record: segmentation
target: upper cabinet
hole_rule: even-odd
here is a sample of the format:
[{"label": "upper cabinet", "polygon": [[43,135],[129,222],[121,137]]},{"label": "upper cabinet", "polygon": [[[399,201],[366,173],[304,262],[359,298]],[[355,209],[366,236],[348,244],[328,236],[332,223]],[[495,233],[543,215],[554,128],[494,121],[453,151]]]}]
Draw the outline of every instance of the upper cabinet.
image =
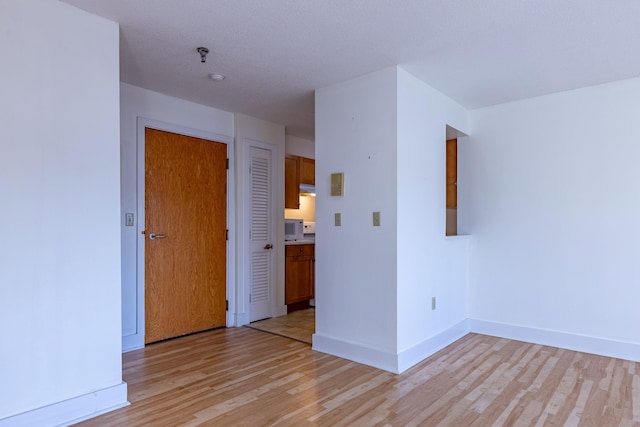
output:
[{"label": "upper cabinet", "polygon": [[303,157],[299,157],[300,179],[301,184],[315,185],[315,160]]},{"label": "upper cabinet", "polygon": [[285,208],[295,209],[299,209],[300,205],[299,200],[300,184],[315,185],[315,161],[316,160],[287,154],[285,157]]},{"label": "upper cabinet", "polygon": [[285,208],[295,209],[299,209],[299,195],[300,175],[299,158],[298,156],[286,155],[285,158]]}]

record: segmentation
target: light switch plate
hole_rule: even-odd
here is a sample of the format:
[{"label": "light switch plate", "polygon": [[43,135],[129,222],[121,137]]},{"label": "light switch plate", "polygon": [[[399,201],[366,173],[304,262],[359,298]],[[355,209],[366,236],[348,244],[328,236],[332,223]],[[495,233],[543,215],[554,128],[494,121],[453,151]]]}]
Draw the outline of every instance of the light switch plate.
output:
[{"label": "light switch plate", "polygon": [[334,222],[335,226],[341,226],[341,213],[335,213],[334,216]]},{"label": "light switch plate", "polygon": [[125,213],[125,226],[134,226],[134,214],[132,213]]},{"label": "light switch plate", "polygon": [[373,212],[373,226],[380,226],[380,212]]},{"label": "light switch plate", "polygon": [[331,196],[344,196],[344,173],[332,173],[331,176]]}]

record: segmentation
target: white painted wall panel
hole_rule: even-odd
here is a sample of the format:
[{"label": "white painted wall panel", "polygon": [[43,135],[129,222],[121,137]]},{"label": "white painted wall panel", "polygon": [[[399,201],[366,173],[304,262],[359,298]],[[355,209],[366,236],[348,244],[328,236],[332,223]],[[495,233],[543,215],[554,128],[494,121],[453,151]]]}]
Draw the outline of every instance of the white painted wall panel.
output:
[{"label": "white painted wall panel", "polygon": [[121,384],[120,289],[119,95],[118,25],[56,1],[18,0],[0,3],[0,50],[2,54],[2,78],[0,82],[0,113],[3,134],[0,161],[0,237],[0,359],[3,365],[0,392],[0,418],[19,414]]},{"label": "white painted wall panel", "polygon": [[285,141],[286,153],[289,154],[296,155],[308,158],[315,159],[315,145],[313,141],[290,135],[285,135]]},{"label": "white painted wall panel", "polygon": [[[463,132],[468,132],[468,113],[464,109],[399,67],[398,74],[397,202],[398,210],[397,237],[398,337],[398,350],[403,351],[467,319],[468,275],[468,240],[445,240],[445,156],[446,126],[450,125]],[[436,310],[432,310],[432,297],[436,297]]]},{"label": "white painted wall panel", "polygon": [[[397,71],[394,67],[327,88],[316,91],[316,263],[319,267],[316,271],[316,332],[339,340],[395,354],[396,350],[396,232],[397,213],[396,196],[397,179],[396,136],[396,83]],[[343,197],[330,196],[330,174],[341,171],[345,177],[345,193]],[[381,211],[381,227],[372,227],[372,211]],[[342,213],[342,227],[334,227],[334,213]]]},{"label": "white painted wall panel", "polygon": [[468,187],[462,189],[460,220],[473,235],[471,250],[471,317],[479,320],[636,343],[640,343],[640,311],[636,308],[640,297],[640,277],[638,273],[640,200],[637,189],[640,178],[640,131],[637,125],[640,108],[640,79],[634,79],[531,99],[473,111],[471,136],[464,144],[460,155]]}]

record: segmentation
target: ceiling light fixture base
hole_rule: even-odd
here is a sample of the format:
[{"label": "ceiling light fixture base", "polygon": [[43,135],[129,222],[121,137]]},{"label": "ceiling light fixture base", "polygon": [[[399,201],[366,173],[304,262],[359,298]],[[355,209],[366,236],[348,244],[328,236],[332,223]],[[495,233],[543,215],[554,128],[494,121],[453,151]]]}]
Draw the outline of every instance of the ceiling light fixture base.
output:
[{"label": "ceiling light fixture base", "polygon": [[208,52],[209,54],[209,49],[205,47],[199,47],[196,49],[199,54],[200,54],[201,59],[201,63],[206,63],[206,59]]}]

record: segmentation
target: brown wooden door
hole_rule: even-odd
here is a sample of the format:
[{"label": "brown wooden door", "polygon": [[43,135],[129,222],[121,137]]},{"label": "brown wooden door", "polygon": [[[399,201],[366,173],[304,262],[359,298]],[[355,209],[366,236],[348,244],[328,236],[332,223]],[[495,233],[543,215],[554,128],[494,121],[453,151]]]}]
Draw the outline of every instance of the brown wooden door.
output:
[{"label": "brown wooden door", "polygon": [[[226,170],[227,144],[146,128],[145,133],[145,342],[147,343],[226,325]],[[151,239],[151,233],[159,236]]]}]

